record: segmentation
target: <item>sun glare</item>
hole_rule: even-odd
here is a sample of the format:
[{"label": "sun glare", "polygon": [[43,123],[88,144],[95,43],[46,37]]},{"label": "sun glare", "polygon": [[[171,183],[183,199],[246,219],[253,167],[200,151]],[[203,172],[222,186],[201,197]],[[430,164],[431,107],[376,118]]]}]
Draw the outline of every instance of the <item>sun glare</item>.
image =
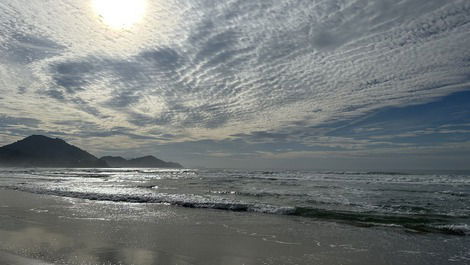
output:
[{"label": "sun glare", "polygon": [[124,28],[128,28],[138,22],[143,18],[146,8],[146,0],[92,0],[93,9],[103,22],[109,26],[117,29]]}]

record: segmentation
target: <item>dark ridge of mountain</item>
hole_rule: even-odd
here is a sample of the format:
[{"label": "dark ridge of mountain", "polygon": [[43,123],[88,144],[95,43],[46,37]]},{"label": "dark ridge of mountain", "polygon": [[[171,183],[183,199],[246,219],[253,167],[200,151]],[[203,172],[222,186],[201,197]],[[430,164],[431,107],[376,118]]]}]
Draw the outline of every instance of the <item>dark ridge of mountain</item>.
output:
[{"label": "dark ridge of mountain", "polygon": [[106,163],[85,151],[67,143],[63,140],[56,138],[55,139],[40,135],[33,135],[14,143],[1,147],[0,148],[0,166],[15,167],[69,167],[73,168],[94,167],[109,167]]},{"label": "dark ridge of mountain", "polygon": [[111,167],[120,167],[120,165],[124,165],[128,161],[122,157],[118,156],[104,156],[99,159],[105,162]]},{"label": "dark ridge of mountain", "polygon": [[146,156],[127,160],[121,157],[105,156],[100,159],[104,161],[111,167],[119,167],[142,168],[182,168],[181,164],[173,162],[167,162],[159,159],[153,156]]}]

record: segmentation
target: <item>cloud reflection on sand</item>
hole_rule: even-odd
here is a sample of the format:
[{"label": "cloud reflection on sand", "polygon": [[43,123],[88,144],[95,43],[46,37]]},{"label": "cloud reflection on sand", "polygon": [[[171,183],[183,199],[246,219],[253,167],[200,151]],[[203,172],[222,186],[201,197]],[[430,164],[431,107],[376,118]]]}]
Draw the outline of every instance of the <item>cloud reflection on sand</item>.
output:
[{"label": "cloud reflection on sand", "polygon": [[[40,265],[47,264],[38,260],[46,260],[50,262],[62,264],[65,261],[75,264],[138,264],[142,265],[161,264],[188,264],[180,258],[164,252],[157,252],[139,248],[121,247],[97,240],[96,237],[73,237],[48,230],[42,227],[30,226],[22,229],[12,231],[4,230],[0,230],[0,249],[4,249],[16,254],[29,257],[35,259],[34,264]],[[14,255],[0,252],[0,261],[7,260],[15,265],[23,264],[26,261],[34,262],[24,258],[16,257]],[[76,233],[88,233],[93,234],[99,231],[92,231],[80,230]],[[94,238],[85,242],[80,238]]]}]

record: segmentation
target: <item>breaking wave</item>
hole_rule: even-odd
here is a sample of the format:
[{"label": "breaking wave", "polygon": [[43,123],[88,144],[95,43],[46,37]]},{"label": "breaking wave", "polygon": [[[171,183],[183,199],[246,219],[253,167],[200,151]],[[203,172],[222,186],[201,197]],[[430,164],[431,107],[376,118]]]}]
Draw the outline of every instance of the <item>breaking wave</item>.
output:
[{"label": "breaking wave", "polygon": [[133,203],[151,203],[166,204],[183,207],[233,211],[240,212],[249,212],[313,218],[319,220],[340,222],[358,226],[367,227],[385,226],[390,227],[401,227],[414,232],[440,233],[453,235],[466,236],[470,235],[470,227],[466,224],[456,224],[450,223],[452,216],[435,214],[430,214],[426,215],[422,214],[396,215],[384,214],[370,211],[368,212],[344,211],[328,209],[296,206],[281,206],[259,203],[251,203],[239,201],[221,199],[220,197],[208,197],[191,194],[176,194],[154,193],[132,195],[127,194],[92,193],[63,190],[57,190],[21,187],[2,187],[9,189],[39,194],[76,198],[90,200]]}]

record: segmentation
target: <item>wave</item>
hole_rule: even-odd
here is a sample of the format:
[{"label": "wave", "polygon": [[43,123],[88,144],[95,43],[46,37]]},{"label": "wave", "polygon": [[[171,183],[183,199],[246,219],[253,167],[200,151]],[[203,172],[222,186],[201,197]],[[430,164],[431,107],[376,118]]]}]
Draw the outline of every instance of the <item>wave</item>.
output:
[{"label": "wave", "polygon": [[264,197],[273,197],[277,198],[282,197],[305,197],[310,196],[306,193],[295,193],[287,192],[265,191],[246,191],[224,190],[209,190],[208,192],[212,194],[225,195],[235,195],[249,197],[253,197],[257,198]]},{"label": "wave", "polygon": [[289,212],[288,215],[308,217],[325,220],[331,220],[358,226],[369,227],[377,226],[398,227],[404,228],[410,232],[439,233],[452,235],[465,236],[470,235],[470,227],[466,224],[455,224],[449,223],[449,216],[436,214],[432,215],[393,215],[370,212],[364,212],[342,211],[315,208],[301,207],[295,207],[293,212]]},{"label": "wave", "polygon": [[441,191],[436,193],[442,194],[449,195],[457,197],[470,197],[470,193],[466,192],[458,191]]},{"label": "wave", "polygon": [[362,172],[358,171],[327,171],[319,173],[324,174],[344,175],[421,175],[421,174],[405,172],[384,171],[366,171]]},{"label": "wave", "polygon": [[445,225],[437,225],[433,227],[437,229],[440,231],[444,231],[450,234],[463,235],[470,235],[470,226],[466,224],[449,224]]},{"label": "wave", "polygon": [[110,194],[83,192],[63,190],[52,190],[23,187],[4,187],[5,188],[33,193],[100,201],[105,201],[135,203],[151,203],[168,204],[176,206],[191,208],[199,208],[245,212],[251,212],[311,218],[320,220],[340,222],[363,227],[385,226],[392,227],[401,227],[413,232],[441,233],[455,235],[466,236],[470,235],[470,227],[466,224],[453,224],[450,216],[438,214],[411,214],[405,215],[395,214],[393,215],[370,211],[364,212],[305,207],[295,206],[281,206],[258,203],[252,203],[216,198],[218,197],[206,197],[198,195],[186,194],[174,194],[156,193],[140,194],[136,195],[128,194]]}]

